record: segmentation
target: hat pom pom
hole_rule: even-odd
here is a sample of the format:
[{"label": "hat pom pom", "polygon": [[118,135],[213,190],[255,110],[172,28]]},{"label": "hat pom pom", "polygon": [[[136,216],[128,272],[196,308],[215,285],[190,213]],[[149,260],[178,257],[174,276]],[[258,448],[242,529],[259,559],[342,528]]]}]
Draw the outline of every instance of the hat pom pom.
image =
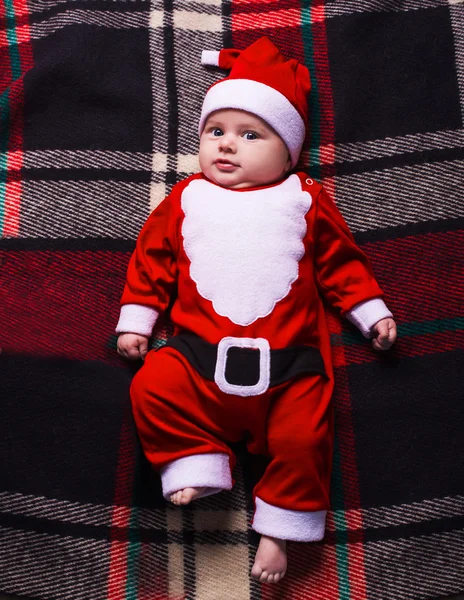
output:
[{"label": "hat pom pom", "polygon": [[203,50],[201,60],[203,65],[214,66],[221,68],[219,69],[231,70],[237,58],[240,56],[241,52],[240,50],[232,49],[223,49],[220,51],[215,51]]},{"label": "hat pom pom", "polygon": [[219,67],[219,56],[220,52],[218,51],[203,50],[202,52],[201,61],[202,65]]}]

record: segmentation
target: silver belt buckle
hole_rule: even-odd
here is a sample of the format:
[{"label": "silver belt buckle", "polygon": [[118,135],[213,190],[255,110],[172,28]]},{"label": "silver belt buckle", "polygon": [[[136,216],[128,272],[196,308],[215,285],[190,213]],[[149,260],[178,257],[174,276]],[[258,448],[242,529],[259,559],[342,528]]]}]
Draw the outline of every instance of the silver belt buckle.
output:
[{"label": "silver belt buckle", "polygon": [[[268,341],[263,338],[247,338],[225,337],[218,344],[217,358],[215,370],[214,379],[220,390],[228,394],[243,396],[253,396],[262,394],[268,390],[270,381],[270,346]],[[247,348],[259,350],[259,379],[257,383],[249,386],[242,386],[230,383],[226,380],[225,375],[228,351],[231,347]]]}]

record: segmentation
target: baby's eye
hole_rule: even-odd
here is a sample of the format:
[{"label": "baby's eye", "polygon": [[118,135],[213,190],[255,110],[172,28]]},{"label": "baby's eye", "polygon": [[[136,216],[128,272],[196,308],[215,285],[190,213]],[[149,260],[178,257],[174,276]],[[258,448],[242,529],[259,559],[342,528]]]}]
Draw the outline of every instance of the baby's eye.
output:
[{"label": "baby's eye", "polygon": [[223,131],[219,128],[216,127],[211,130],[212,135],[216,137],[219,137],[223,135]]},{"label": "baby's eye", "polygon": [[258,135],[254,132],[250,131],[248,131],[244,133],[243,136],[246,140],[253,140],[258,139]]}]

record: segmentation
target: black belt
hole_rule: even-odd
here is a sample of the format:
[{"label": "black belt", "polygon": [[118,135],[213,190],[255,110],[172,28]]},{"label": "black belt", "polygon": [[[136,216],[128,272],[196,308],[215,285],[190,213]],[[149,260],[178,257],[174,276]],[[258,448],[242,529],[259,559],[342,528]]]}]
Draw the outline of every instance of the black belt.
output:
[{"label": "black belt", "polygon": [[[278,385],[303,374],[319,374],[327,377],[322,357],[319,349],[309,346],[295,346],[282,349],[270,349],[270,387]],[[218,350],[218,346],[207,342],[194,334],[182,333],[169,339],[166,345],[179,351],[190,363],[196,371],[206,379],[214,381]],[[260,353],[252,348],[244,348],[237,346],[233,346],[228,349],[225,370],[225,378],[229,384],[241,386],[253,386],[260,378]]]}]

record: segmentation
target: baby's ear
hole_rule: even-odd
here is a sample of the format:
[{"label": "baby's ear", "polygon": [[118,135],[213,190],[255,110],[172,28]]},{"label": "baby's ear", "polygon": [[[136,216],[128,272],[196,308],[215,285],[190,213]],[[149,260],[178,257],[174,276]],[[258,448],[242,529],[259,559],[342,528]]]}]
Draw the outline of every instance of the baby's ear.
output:
[{"label": "baby's ear", "polygon": [[290,153],[288,154],[288,158],[284,171],[284,173],[286,173],[290,171],[292,166]]}]

